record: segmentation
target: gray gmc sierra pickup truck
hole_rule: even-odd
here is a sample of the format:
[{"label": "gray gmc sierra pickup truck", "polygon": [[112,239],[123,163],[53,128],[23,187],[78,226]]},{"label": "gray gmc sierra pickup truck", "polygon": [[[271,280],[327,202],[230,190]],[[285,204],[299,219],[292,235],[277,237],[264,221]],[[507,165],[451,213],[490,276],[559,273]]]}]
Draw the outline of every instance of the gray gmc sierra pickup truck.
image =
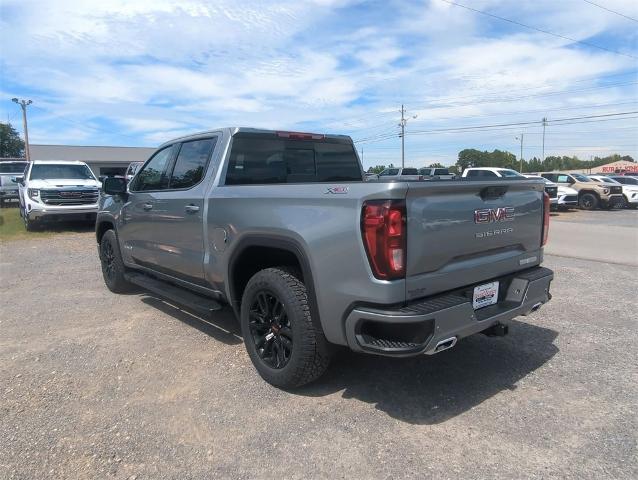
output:
[{"label": "gray gmc sierra pickup truck", "polygon": [[259,374],[271,384],[288,389],[310,382],[325,372],[335,345],[346,346],[355,351],[398,357],[437,353],[454,346],[458,339],[480,332],[490,335],[506,335],[508,320],[534,311],[551,298],[549,290],[553,272],[540,266],[548,230],[549,201],[541,181],[522,178],[416,182],[393,181],[364,182],[362,167],[349,136],[270,131],[241,128],[225,128],[171,140],[159,148],[128,185],[123,177],[105,179],[96,225],[98,248],[105,284],[116,294],[139,287],[205,315],[228,303],[239,319],[246,349]]}]

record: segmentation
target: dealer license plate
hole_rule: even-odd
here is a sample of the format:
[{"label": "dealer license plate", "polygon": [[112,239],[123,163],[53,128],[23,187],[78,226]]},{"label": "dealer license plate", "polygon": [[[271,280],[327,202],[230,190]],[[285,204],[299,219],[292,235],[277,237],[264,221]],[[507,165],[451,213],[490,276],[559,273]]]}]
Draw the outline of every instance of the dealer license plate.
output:
[{"label": "dealer license plate", "polygon": [[473,307],[475,310],[491,305],[496,304],[498,300],[499,282],[497,281],[477,286],[474,288],[473,297]]}]

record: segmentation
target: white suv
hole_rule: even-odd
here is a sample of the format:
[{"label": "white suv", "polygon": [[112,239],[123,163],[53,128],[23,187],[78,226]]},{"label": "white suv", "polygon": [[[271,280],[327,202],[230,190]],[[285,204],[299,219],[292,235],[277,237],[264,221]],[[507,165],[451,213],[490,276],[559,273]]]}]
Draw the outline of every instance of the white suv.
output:
[{"label": "white suv", "polygon": [[44,220],[95,220],[98,208],[98,202],[100,183],[86,164],[78,161],[32,161],[26,168],[23,176],[16,176],[15,180],[19,187],[20,214],[27,230],[32,230]]}]

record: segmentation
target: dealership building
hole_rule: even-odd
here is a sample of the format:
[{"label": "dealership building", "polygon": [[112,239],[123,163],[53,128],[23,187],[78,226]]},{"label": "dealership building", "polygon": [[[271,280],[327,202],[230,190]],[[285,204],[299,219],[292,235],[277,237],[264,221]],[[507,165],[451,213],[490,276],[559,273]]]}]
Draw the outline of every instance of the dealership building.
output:
[{"label": "dealership building", "polygon": [[155,150],[155,148],[139,147],[88,146],[53,145],[31,144],[29,149],[31,160],[50,160],[81,161],[87,163],[96,176],[102,176],[123,175],[130,163],[147,160]]}]

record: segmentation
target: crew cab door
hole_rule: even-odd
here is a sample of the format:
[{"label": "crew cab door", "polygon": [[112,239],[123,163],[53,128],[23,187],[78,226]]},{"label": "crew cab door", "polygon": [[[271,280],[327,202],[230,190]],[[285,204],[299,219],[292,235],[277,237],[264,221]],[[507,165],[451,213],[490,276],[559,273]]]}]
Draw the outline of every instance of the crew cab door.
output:
[{"label": "crew cab door", "polygon": [[175,144],[157,153],[137,174],[130,187],[129,201],[122,212],[121,243],[134,263],[197,284],[204,284],[204,249],[203,226],[205,184],[204,179],[209,162],[217,140],[217,136],[213,136]]}]

